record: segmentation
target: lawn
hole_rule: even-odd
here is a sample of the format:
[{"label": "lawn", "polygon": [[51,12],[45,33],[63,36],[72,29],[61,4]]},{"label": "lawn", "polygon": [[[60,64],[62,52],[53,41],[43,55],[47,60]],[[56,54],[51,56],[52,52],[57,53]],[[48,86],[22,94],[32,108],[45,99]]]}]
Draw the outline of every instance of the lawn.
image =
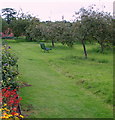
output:
[{"label": "lawn", "polygon": [[[18,62],[20,75],[18,80],[23,82],[23,86],[20,90],[20,95],[23,99],[21,103],[22,114],[30,115],[26,117],[33,118],[113,118],[112,106],[112,102],[113,70],[113,60],[112,51],[106,50],[104,54],[98,52],[98,45],[87,45],[88,53],[88,59],[84,59],[83,55],[82,46],[79,44],[77,44],[72,48],[67,47],[57,43],[54,49],[49,52],[44,53],[38,44],[34,42],[17,42],[13,41],[8,43],[15,52],[19,58]],[[50,47],[49,43],[45,44]]]}]

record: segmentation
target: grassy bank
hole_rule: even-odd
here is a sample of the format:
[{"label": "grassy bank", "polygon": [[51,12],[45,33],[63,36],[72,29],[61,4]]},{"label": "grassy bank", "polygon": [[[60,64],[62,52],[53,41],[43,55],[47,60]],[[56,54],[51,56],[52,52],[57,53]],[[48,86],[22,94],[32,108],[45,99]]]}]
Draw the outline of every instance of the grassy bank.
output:
[{"label": "grassy bank", "polygon": [[[20,75],[19,80],[24,82],[25,87],[21,87],[20,94],[23,97],[22,106],[23,113],[29,115],[29,118],[84,118],[108,118],[112,117],[112,93],[113,75],[113,71],[112,53],[109,49],[103,54],[99,53],[97,49],[97,45],[87,45],[88,53],[88,60],[84,59],[83,54],[82,47],[80,44],[76,45],[72,48],[68,48],[67,46],[63,46],[60,44],[56,44],[55,48],[48,53],[44,53],[41,49],[37,43],[31,42],[18,42],[20,43],[13,42],[9,42],[13,50],[15,51],[19,58],[19,67]],[[46,45],[49,46],[49,44]]]}]

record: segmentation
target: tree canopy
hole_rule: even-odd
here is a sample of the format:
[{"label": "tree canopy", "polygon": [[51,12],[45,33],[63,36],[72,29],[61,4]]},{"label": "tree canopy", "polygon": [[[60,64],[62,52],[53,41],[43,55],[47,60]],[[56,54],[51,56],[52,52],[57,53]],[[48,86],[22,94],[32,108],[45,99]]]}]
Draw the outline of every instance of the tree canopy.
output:
[{"label": "tree canopy", "polygon": [[2,10],[2,15],[9,25],[10,23],[13,19],[14,19],[16,14],[17,14],[16,10],[15,10],[12,8],[5,8],[3,9]]},{"label": "tree canopy", "polygon": [[95,9],[95,6],[90,6],[87,8],[82,8],[78,10],[80,11],[75,12],[74,18],[73,22],[67,21],[63,19],[61,20],[63,21],[57,21],[53,22],[51,21],[47,21],[41,22],[39,18],[35,17],[34,17],[30,14],[25,13],[21,10],[18,12],[16,11],[12,8],[6,8],[2,9],[2,30],[5,31],[5,29],[10,28],[11,28],[15,36],[18,37],[22,35],[26,36],[26,39],[29,41],[37,41],[39,42],[40,40],[51,41],[52,47],[54,47],[56,42],[60,42],[64,45],[71,47],[78,42],[79,40],[82,44],[85,57],[86,59],[88,55],[86,47],[86,43],[88,42],[93,43],[95,42],[99,44],[101,49],[99,50],[102,52],[103,52],[105,47],[111,47],[114,42],[113,43],[113,38],[112,40],[114,30],[113,27],[114,24],[112,16],[109,13],[101,11]]}]

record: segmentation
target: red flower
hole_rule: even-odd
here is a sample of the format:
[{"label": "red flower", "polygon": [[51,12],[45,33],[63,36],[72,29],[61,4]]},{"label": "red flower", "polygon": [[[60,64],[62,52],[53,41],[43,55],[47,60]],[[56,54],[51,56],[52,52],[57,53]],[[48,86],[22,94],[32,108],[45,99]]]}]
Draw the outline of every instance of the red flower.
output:
[{"label": "red flower", "polygon": [[8,89],[4,88],[3,87],[2,92],[4,92]]},{"label": "red flower", "polygon": [[7,89],[11,89],[9,86]]},{"label": "red flower", "polygon": [[0,97],[0,103],[1,103],[3,98]]},{"label": "red flower", "polygon": [[17,111],[17,108],[15,107],[11,109],[14,111]]},{"label": "red flower", "polygon": [[10,107],[13,112],[10,114],[15,115],[17,115],[16,110],[17,112],[17,107],[19,104],[19,103],[22,99],[23,98],[19,97],[16,91],[16,89],[12,90],[11,91],[10,87],[2,89],[3,93],[2,95],[3,99],[1,97],[1,101],[4,100],[2,101],[6,101],[5,102],[9,107],[9,109]]},{"label": "red flower", "polygon": [[17,113],[15,112],[10,113],[13,115],[14,115]]}]

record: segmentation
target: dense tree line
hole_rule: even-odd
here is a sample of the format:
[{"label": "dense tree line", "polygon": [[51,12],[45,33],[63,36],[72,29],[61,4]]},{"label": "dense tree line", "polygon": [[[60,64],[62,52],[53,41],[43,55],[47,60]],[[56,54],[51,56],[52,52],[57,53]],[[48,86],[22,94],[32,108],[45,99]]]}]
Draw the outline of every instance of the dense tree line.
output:
[{"label": "dense tree line", "polygon": [[87,41],[88,42],[92,43],[95,42],[99,44],[102,52],[104,51],[104,48],[108,47],[112,47],[113,43],[114,45],[115,43],[113,40],[114,31],[115,31],[113,28],[114,24],[112,17],[109,13],[101,11],[101,12],[97,10],[94,9],[94,6],[89,6],[87,9],[83,8],[82,8],[77,12],[75,12],[74,18],[73,22],[65,21],[67,20],[62,19],[62,21],[56,21],[54,22],[50,21],[40,22],[40,20],[38,18],[34,17],[31,16],[33,15],[23,13],[23,11],[16,12],[14,9],[10,8],[8,8],[2,9],[2,31],[3,31],[10,27],[12,30],[15,36],[18,37],[22,35],[26,36],[26,39],[29,41],[41,41],[39,40],[51,41],[52,45],[52,47],[54,47],[56,42],[61,42],[64,46],[64,44],[70,47],[71,47],[77,42],[75,41],[80,41],[83,47],[85,58],[87,58],[87,50],[85,45]]}]

